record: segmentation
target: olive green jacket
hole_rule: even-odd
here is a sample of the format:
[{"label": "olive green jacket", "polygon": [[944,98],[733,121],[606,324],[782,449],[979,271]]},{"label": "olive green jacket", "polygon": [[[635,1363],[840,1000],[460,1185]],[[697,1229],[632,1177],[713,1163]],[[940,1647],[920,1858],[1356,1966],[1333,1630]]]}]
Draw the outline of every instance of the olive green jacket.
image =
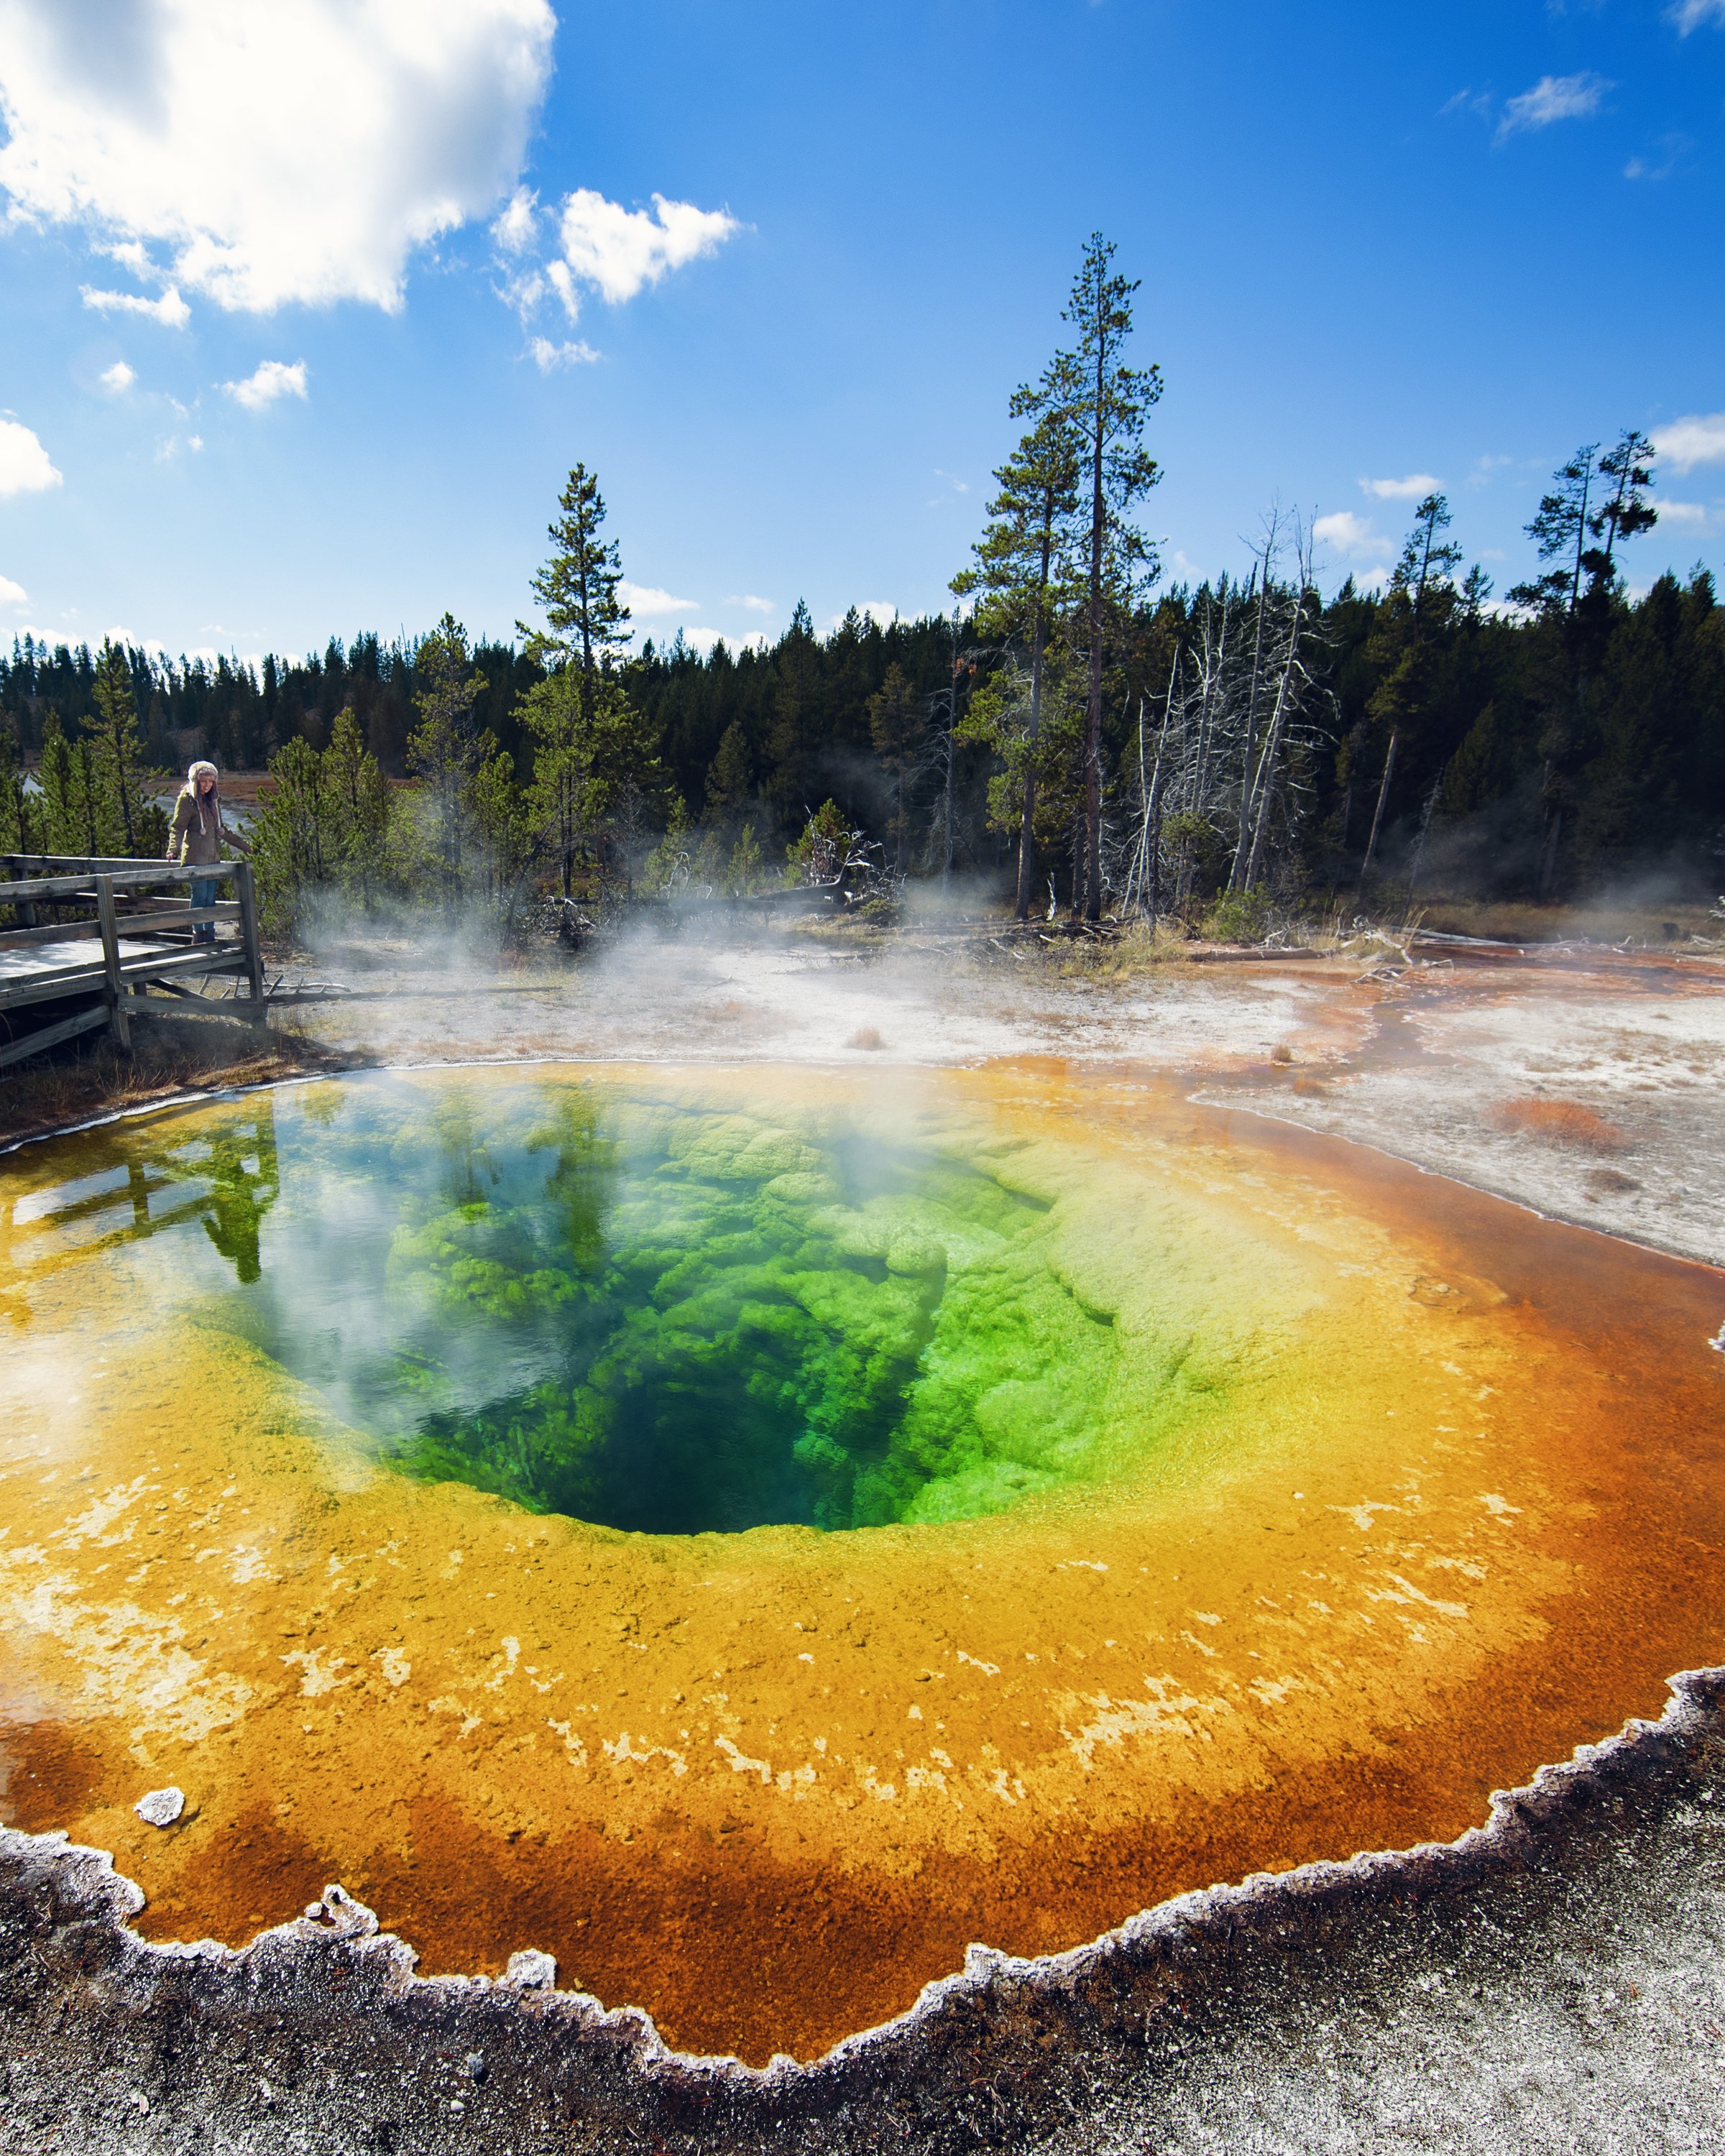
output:
[{"label": "olive green jacket", "polygon": [[[251,853],[250,843],[238,832],[223,824],[218,799],[201,820],[197,804],[189,793],[182,791],[176,803],[169,834],[167,859],[187,866],[207,866],[221,860],[223,839],[245,855]],[[213,827],[203,829],[205,820]]]}]

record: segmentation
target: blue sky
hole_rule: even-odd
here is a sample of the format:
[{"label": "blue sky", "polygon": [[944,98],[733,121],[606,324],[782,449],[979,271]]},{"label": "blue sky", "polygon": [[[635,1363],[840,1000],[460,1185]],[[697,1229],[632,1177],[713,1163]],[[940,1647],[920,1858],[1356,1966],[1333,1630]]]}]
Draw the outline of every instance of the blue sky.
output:
[{"label": "blue sky", "polygon": [[178,650],[300,651],[364,628],[415,633],[449,607],[475,632],[511,632],[569,465],[598,470],[645,634],[776,634],[801,595],[823,626],[854,603],[911,613],[945,604],[1012,437],[1008,396],[1047,359],[1084,236],[1101,227],[1141,285],[1137,354],[1167,378],[1148,439],[1167,473],[1145,516],[1173,578],[1237,568],[1271,498],[1322,520],[1327,581],[1384,569],[1408,519],[1414,481],[1445,486],[1461,542],[1505,587],[1532,566],[1522,530],[1553,467],[1579,444],[1640,424],[1660,439],[1666,522],[1629,557],[1632,580],[1720,557],[1725,526],[1725,306],[1718,264],[1725,2],[1202,7],[1194,0],[991,0],[830,8],[637,0],[629,9],[500,0],[1,0],[0,631],[94,639],[115,628]]}]

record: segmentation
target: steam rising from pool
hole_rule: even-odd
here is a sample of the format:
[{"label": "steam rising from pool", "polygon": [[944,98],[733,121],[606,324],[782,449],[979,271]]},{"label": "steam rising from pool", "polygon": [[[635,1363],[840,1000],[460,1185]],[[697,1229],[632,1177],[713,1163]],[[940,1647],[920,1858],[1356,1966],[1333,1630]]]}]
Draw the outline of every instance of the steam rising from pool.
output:
[{"label": "steam rising from pool", "polygon": [[[793,1523],[838,1529],[978,1517],[1099,1471],[1122,1361],[1111,1315],[1081,1303],[1054,1255],[1050,1200],[1017,1184],[1011,1143],[995,1152],[916,1137],[847,1110],[774,1116],[578,1082],[523,1088],[353,1087],[313,1099],[277,1131],[260,1257],[202,1312],[240,1332],[322,1397],[399,1470],[495,1491],[525,1507],[630,1530],[675,1534]],[[1177,1372],[1163,1385],[1163,1414],[1177,1411],[1183,1389]]]}]

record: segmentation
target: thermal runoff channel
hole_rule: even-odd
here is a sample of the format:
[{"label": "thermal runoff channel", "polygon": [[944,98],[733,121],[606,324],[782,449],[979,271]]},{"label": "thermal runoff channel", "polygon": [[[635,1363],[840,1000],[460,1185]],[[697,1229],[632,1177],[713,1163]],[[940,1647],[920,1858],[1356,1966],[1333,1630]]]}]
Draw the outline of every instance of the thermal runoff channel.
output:
[{"label": "thermal runoff channel", "polygon": [[[113,1124],[13,1155],[0,1229],[0,1742],[10,1823],[106,1849],[147,1897],[137,1926],[154,1938],[248,1940],[340,1881],[440,1971],[497,1974],[521,1948],[554,1954],[562,1985],[646,2010],[685,2048],[807,2056],[906,2007],[976,1941],[1026,1954],[1068,1947],[1184,1888],[1458,1833],[1485,1819],[1491,1792],[1663,1705],[1668,1673],[1715,1659],[1725,1599],[1718,1276],[1570,1229],[1312,1133],[1201,1108],[1132,1075],[1004,1064],[978,1071],[524,1068],[319,1081]],[[158,1827],[133,1806],[171,1785],[184,1809]]]}]

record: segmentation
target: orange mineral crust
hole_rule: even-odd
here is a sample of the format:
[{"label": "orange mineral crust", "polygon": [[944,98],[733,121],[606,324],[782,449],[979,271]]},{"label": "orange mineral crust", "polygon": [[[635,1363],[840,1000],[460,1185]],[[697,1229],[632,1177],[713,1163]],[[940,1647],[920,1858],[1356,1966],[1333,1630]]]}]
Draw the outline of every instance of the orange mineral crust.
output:
[{"label": "orange mineral crust", "polygon": [[[789,1524],[727,1533],[626,1533],[409,1473],[259,1343],[203,1309],[163,1222],[197,1235],[197,1263],[268,1282],[280,1214],[245,1211],[220,1162],[271,1191],[363,1087],[304,1087],[95,1132],[13,1157],[1,1218],[0,1711],[9,1822],[108,1849],[149,1897],[138,1928],[154,1938],[245,1940],[339,1881],[419,1950],[425,1971],[498,1971],[520,1947],[554,1953],[562,1985],[646,2008],[680,2047],[806,2056],[906,2007],[974,1940],[1019,1953],[1070,1947],[1174,1892],[1458,1832],[1484,1820],[1488,1793],[1662,1705],[1669,1672],[1719,1660],[1725,1627],[1725,1359],[1708,1348],[1725,1315],[1721,1276],[1531,1216],[1338,1142],[1191,1106],[1148,1081],[1020,1065],[960,1073],[566,1071],[397,1080],[405,1131],[450,1114],[475,1086],[536,1103],[567,1086],[660,1128],[673,1113],[729,1158],[897,1120],[1034,1201],[1039,1272],[1087,1312],[1114,1359],[1095,1381],[1107,1441],[1064,1451],[992,1511],[837,1531]],[[890,1286],[945,1229],[910,1198],[820,1215],[834,1235],[885,1220],[874,1272]],[[1058,1418],[1058,1371],[989,1390],[975,1414],[1014,1458],[1013,1401]],[[172,1783],[188,1800],[174,1827],[144,1825],[133,1803]],[[981,1260],[947,1232],[947,1297]],[[165,1180],[170,1160],[203,1162],[205,1183]],[[810,1204],[814,1170],[792,1168],[782,1187]]]}]

